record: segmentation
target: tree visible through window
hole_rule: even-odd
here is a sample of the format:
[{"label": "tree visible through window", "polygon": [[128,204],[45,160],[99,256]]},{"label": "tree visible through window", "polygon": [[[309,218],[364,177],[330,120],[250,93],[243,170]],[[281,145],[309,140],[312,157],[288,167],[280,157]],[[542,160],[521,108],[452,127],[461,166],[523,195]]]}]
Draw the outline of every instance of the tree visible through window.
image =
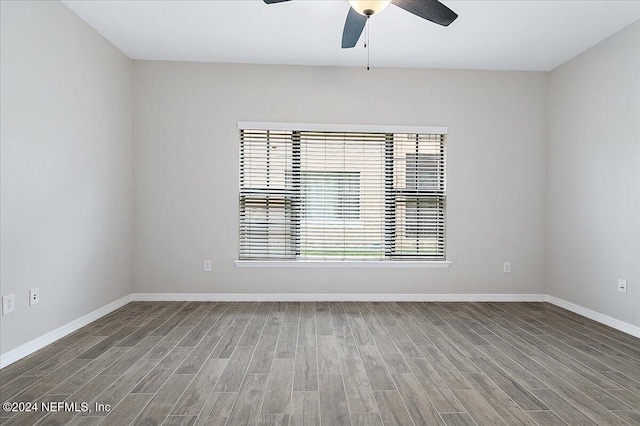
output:
[{"label": "tree visible through window", "polygon": [[324,259],[329,260],[443,260],[445,256],[446,170],[446,134],[385,133],[261,130],[243,129],[241,133],[239,259],[282,260]]}]

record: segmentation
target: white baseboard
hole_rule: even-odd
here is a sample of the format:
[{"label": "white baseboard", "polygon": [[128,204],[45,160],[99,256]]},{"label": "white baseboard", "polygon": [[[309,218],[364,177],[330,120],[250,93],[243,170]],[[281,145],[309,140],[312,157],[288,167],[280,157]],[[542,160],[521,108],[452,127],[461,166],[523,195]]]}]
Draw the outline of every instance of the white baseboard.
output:
[{"label": "white baseboard", "polygon": [[64,325],[30,341],[16,348],[6,352],[0,355],[0,368],[3,368],[58,340],[86,325],[116,310],[132,301],[132,294],[128,295]]},{"label": "white baseboard", "polygon": [[555,305],[588,318],[600,323],[608,326],[636,337],[640,338],[640,327],[634,325],[617,319],[581,306],[556,297],[555,296],[547,295],[547,302]]},{"label": "white baseboard", "polygon": [[541,302],[547,300],[545,294],[389,294],[385,293],[379,294],[367,294],[363,293],[349,294],[318,293],[314,294],[300,293],[279,293],[273,294],[263,293],[133,293],[133,301],[231,301],[235,302],[244,301],[406,301],[425,302],[429,301],[448,302]]}]

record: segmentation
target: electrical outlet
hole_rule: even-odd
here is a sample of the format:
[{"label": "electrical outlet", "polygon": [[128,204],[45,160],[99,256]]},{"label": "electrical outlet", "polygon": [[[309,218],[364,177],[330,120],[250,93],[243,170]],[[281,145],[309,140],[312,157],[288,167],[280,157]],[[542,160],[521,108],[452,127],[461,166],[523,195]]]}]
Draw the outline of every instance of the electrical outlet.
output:
[{"label": "electrical outlet", "polygon": [[29,305],[31,306],[39,303],[39,288],[29,289]]},{"label": "electrical outlet", "polygon": [[619,279],[618,282],[618,291],[622,293],[627,293],[627,281],[624,279]]},{"label": "electrical outlet", "polygon": [[507,274],[511,273],[511,263],[509,262],[504,262],[503,267],[503,271],[506,275]]},{"label": "electrical outlet", "polygon": [[203,270],[206,272],[211,272],[212,268],[212,261],[210,260],[204,260],[204,265]]},{"label": "electrical outlet", "polygon": [[2,297],[2,314],[5,315],[15,311],[15,294],[10,294]]}]

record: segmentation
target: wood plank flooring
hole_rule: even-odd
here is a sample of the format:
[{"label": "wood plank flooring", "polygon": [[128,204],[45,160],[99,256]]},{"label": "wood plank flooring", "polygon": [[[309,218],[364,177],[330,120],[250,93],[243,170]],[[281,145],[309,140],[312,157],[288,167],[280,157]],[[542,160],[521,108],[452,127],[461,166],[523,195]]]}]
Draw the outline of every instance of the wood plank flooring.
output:
[{"label": "wood plank flooring", "polygon": [[[1,425],[304,425],[540,425],[640,425],[640,340],[547,303],[435,303],[275,302],[211,303],[199,302],[133,302],[0,371],[0,397],[1,401],[89,403],[88,409],[20,412],[0,412]],[[95,410],[95,404],[109,404],[109,412]]]}]

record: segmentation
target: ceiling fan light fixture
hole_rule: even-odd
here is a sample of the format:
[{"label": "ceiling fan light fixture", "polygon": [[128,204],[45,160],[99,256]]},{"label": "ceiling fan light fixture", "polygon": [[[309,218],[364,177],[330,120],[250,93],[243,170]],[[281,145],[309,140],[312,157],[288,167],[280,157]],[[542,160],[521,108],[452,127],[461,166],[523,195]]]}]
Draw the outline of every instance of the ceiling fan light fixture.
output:
[{"label": "ceiling fan light fixture", "polygon": [[354,10],[360,14],[366,16],[370,16],[382,12],[391,2],[391,0],[348,0],[349,3]]}]

